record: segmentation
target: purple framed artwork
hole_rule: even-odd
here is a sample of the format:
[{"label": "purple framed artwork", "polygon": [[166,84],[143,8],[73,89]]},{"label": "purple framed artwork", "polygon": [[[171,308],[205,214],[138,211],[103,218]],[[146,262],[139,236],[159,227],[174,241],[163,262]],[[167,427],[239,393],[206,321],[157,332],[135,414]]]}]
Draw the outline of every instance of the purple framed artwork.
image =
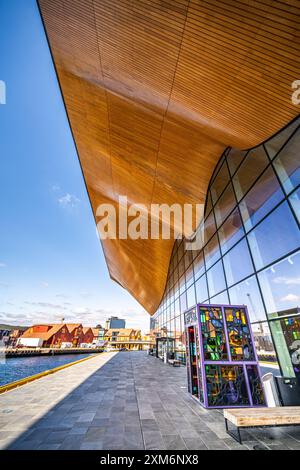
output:
[{"label": "purple framed artwork", "polygon": [[248,313],[246,305],[219,305],[197,304],[196,306],[186,311],[184,315],[185,326],[188,384],[188,389],[192,396],[198,400],[205,408],[220,408],[266,406],[257,357]]}]

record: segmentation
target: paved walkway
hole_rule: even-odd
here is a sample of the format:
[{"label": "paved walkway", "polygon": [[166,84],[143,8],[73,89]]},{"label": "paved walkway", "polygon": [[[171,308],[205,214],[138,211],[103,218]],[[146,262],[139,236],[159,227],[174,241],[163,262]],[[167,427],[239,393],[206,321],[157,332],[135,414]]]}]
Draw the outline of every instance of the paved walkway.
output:
[{"label": "paved walkway", "polygon": [[89,360],[6,393],[0,396],[0,448],[19,449],[101,449],[107,450],[120,449],[188,449],[192,450],[205,449],[251,449],[255,446],[271,449],[300,449],[300,432],[295,428],[245,431],[246,442],[242,447],[225,433],[222,413],[216,410],[208,411],[203,409],[188,396],[186,386],[186,371],[184,367],[176,368],[167,365],[143,352],[122,352],[117,354],[113,353],[101,354]]}]

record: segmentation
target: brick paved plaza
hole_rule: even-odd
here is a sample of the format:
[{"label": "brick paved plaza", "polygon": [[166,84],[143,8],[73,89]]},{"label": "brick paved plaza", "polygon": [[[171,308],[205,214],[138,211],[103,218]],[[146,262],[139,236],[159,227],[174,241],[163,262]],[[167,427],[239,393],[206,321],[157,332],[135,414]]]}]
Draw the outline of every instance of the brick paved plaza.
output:
[{"label": "brick paved plaza", "polygon": [[223,419],[221,411],[207,411],[200,407],[187,393],[185,367],[174,367],[167,365],[143,352],[123,352],[98,355],[89,360],[0,395],[0,449],[97,449],[101,450],[126,449],[169,450],[186,449],[195,450],[204,449],[251,449],[256,448],[279,449],[300,449],[300,431],[295,428],[279,428],[271,430],[256,429],[250,432],[244,431],[245,445],[241,446],[225,433]]}]

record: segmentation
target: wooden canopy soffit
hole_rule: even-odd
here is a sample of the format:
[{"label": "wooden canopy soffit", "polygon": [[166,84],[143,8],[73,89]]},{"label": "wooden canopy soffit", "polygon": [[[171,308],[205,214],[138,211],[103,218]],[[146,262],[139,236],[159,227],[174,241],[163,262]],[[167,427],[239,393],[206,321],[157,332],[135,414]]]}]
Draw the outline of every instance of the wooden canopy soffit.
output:
[{"label": "wooden canopy soffit", "polygon": [[[152,203],[204,203],[210,177],[223,150],[228,146],[244,149],[259,144],[286,124],[300,111],[291,101],[292,82],[299,78],[299,1],[199,0],[38,0],[57,71],[94,214],[99,204],[107,202],[117,203],[119,195],[126,195],[129,203],[141,203],[148,206]],[[102,242],[110,276],[131,293],[151,315],[156,311],[163,294],[174,240],[107,240]]]}]

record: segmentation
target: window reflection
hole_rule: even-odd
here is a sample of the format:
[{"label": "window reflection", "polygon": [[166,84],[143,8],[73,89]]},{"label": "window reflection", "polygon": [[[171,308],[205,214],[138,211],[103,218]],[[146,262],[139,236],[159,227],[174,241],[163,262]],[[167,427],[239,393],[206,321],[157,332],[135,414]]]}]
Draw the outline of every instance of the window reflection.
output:
[{"label": "window reflection", "polygon": [[229,175],[226,162],[224,160],[224,162],[217,175],[211,187],[211,194],[213,203],[215,203],[219,198],[226,186],[229,180]]},{"label": "window reflection", "polygon": [[300,252],[297,252],[258,274],[258,278],[260,283],[267,311],[269,317],[273,318],[284,313],[288,314],[295,306],[300,305],[300,296],[299,292],[300,278]]},{"label": "window reflection", "polygon": [[259,360],[268,360],[277,363],[275,350],[269,325],[267,321],[261,322],[252,324],[252,329],[254,340],[255,347]]},{"label": "window reflection", "polygon": [[235,149],[231,149],[227,157],[227,160],[229,168],[231,175],[233,175],[245,156],[247,152],[248,151],[242,151]]},{"label": "window reflection", "polygon": [[277,154],[288,139],[292,133],[296,130],[300,123],[300,119],[296,119],[294,122],[287,127],[265,143],[265,148],[266,146],[269,156],[272,158]]},{"label": "window reflection", "polygon": [[299,189],[291,195],[289,199],[297,217],[299,222],[300,222],[300,189]]},{"label": "window reflection", "polygon": [[293,136],[290,141],[286,144],[274,161],[274,166],[277,173],[282,183],[287,194],[288,194],[300,184],[300,178],[299,155],[299,142],[300,130],[298,130]]},{"label": "window reflection", "polygon": [[210,191],[208,191],[206,199],[205,215],[205,217],[211,212],[212,206]]},{"label": "window reflection", "polygon": [[219,244],[218,239],[216,234],[206,246],[204,250],[205,256],[206,269],[207,269],[215,263],[220,257],[221,256],[219,248]]},{"label": "window reflection", "polygon": [[207,287],[206,276],[204,275],[200,278],[199,278],[195,285],[196,287],[196,298],[198,303],[201,303],[208,299],[208,292]]},{"label": "window reflection", "polygon": [[202,275],[205,271],[204,261],[203,250],[194,261],[193,266],[194,264],[194,273],[195,279],[196,279]]},{"label": "window reflection", "polygon": [[228,305],[229,303],[229,301],[227,291],[225,291],[215,296],[210,298],[210,303],[216,305]]},{"label": "window reflection", "polygon": [[194,285],[193,284],[187,291],[187,306],[188,308],[192,307],[196,304],[195,289]]},{"label": "window reflection", "polygon": [[222,253],[224,253],[228,250],[241,239],[244,234],[243,226],[242,225],[242,221],[238,209],[235,209],[223,225],[219,228],[219,236],[221,248]]},{"label": "window reflection", "polygon": [[223,259],[224,263],[225,270],[227,282],[229,286],[234,284],[245,278],[253,273],[253,266],[249,252],[246,240],[244,239],[240,242],[225,255]]},{"label": "window reflection", "polygon": [[284,195],[279,185],[278,181],[271,166],[263,174],[254,186],[245,197],[240,204],[240,209],[246,230],[250,230],[255,225],[276,205],[283,199]]},{"label": "window reflection", "polygon": [[236,201],[231,182],[226,189],[217,203],[214,210],[217,224],[219,226],[223,223],[236,204]]},{"label": "window reflection", "polygon": [[214,265],[208,272],[207,270],[207,277],[210,297],[212,297],[216,294],[222,291],[226,288],[225,279],[223,270],[222,261],[220,261]]},{"label": "window reflection", "polygon": [[242,199],[242,198],[246,193],[256,179],[266,167],[268,165],[269,161],[263,146],[261,146],[248,152],[248,153],[233,179],[234,186],[238,200]]},{"label": "window reflection", "polygon": [[247,307],[251,322],[265,321],[266,317],[263,304],[255,275],[243,281],[229,289],[230,303],[233,305],[246,305]]},{"label": "window reflection", "polygon": [[299,247],[300,241],[300,236],[298,227],[292,214],[286,202],[284,202],[251,232],[248,236],[254,261],[257,269],[260,269],[271,263],[276,259],[293,250]]},{"label": "window reflection", "polygon": [[207,243],[208,241],[213,235],[216,231],[216,228],[214,216],[213,212],[211,212],[211,213],[205,221],[204,226],[204,243]]}]

